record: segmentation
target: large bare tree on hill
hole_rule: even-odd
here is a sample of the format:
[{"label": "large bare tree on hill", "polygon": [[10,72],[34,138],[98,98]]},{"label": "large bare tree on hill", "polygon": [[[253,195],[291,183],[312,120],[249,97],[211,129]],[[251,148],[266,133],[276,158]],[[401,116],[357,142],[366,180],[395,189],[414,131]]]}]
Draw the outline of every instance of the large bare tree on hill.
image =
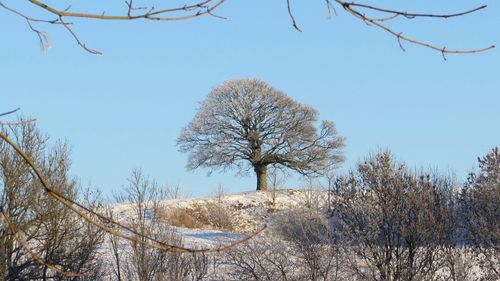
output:
[{"label": "large bare tree on hill", "polygon": [[322,121],[319,130],[315,127],[318,117],[318,111],[309,106],[298,103],[279,90],[258,79],[237,79],[227,81],[212,90],[189,125],[183,129],[177,141],[180,152],[190,152],[187,167],[190,171],[197,168],[208,168],[210,172],[219,169],[237,168],[241,173],[253,169],[257,178],[257,190],[267,190],[267,165],[276,164],[293,170],[305,175],[320,174],[327,167],[343,161],[343,157],[340,150],[344,145],[344,138],[337,135],[333,121]]}]

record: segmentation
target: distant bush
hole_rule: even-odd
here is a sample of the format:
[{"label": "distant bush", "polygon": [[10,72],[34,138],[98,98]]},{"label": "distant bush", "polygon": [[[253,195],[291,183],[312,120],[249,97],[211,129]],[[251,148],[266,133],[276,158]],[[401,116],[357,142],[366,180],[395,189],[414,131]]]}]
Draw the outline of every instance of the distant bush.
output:
[{"label": "distant bush", "polygon": [[326,220],[323,216],[306,208],[302,208],[285,213],[281,216],[275,227],[277,233],[286,240],[296,242],[300,244],[321,244],[329,242],[330,236],[330,229]]},{"label": "distant bush", "polygon": [[200,228],[202,225],[190,214],[192,210],[185,208],[174,208],[176,209],[171,209],[165,212],[164,216],[166,216],[166,218],[170,225],[178,227],[193,228]]},{"label": "distant bush", "polygon": [[234,231],[234,226],[233,221],[229,211],[221,205],[214,203],[208,203],[204,204],[195,204],[193,208],[185,208],[181,207],[165,209],[161,211],[160,216],[163,220],[167,221],[171,226],[190,228],[201,228],[205,227],[214,228],[226,231]]},{"label": "distant bush", "polygon": [[227,209],[220,205],[215,203],[207,203],[204,205],[196,205],[193,211],[193,214],[198,222],[201,225],[214,227],[221,230],[230,231],[234,231],[234,226],[232,218],[230,214]]}]

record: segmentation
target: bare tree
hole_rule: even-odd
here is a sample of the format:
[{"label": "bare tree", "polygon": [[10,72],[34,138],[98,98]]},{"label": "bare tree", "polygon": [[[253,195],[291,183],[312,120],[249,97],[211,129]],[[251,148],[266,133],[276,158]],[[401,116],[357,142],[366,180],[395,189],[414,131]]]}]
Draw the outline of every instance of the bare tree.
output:
[{"label": "bare tree", "polygon": [[298,280],[325,281],[350,280],[346,270],[343,246],[336,241],[336,230],[330,227],[327,218],[322,215],[307,209],[298,208],[280,215],[276,222],[266,235],[234,248],[226,252],[224,256],[224,263],[227,268],[228,275],[234,280],[267,280],[271,281],[278,280],[287,281]]},{"label": "bare tree", "polygon": [[346,258],[344,245],[340,243],[338,229],[333,227],[323,213],[319,213],[309,208],[298,208],[284,214],[278,221],[276,227],[277,231],[282,238],[289,243],[292,251],[291,255],[296,259],[295,266],[300,269],[296,274],[297,280],[326,281],[348,280]]},{"label": "bare tree", "polygon": [[287,173],[275,165],[271,165],[270,169],[268,169],[268,178],[270,185],[270,191],[271,203],[274,207],[275,206],[278,195],[279,190],[284,188],[284,183],[285,185]]},{"label": "bare tree", "polygon": [[[175,234],[164,224],[160,224],[158,213],[160,209],[160,201],[166,197],[166,194],[155,181],[150,179],[140,170],[134,170],[131,175],[125,188],[125,194],[115,196],[118,202],[130,204],[131,210],[130,214],[122,215],[122,220],[125,219],[137,232],[162,241],[168,241],[173,244],[180,244],[180,237],[174,240]],[[148,247],[142,243],[132,242],[128,245],[124,244],[124,247],[116,247],[118,241],[111,239],[115,260],[115,274],[118,279],[148,281],[158,280],[160,276],[164,276],[168,271],[169,253]],[[137,234],[136,239],[145,242],[145,238]],[[120,251],[115,248],[123,248],[127,250]]]},{"label": "bare tree", "polygon": [[232,280],[276,281],[284,281],[299,280],[294,277],[296,266],[294,259],[294,252],[287,243],[280,239],[268,237],[260,237],[234,248],[224,253],[222,263],[227,267],[227,271]]},{"label": "bare tree", "polygon": [[[142,2],[132,0],[121,2],[115,1],[109,5],[90,3],[75,5],[69,0],[52,3],[51,1],[39,0],[9,1],[0,1],[0,7],[24,19],[30,30],[37,35],[42,49],[46,50],[51,47],[51,41],[47,34],[36,27],[37,24],[46,24],[57,25],[67,30],[81,48],[93,54],[101,54],[101,52],[88,47],[77,35],[73,29],[74,23],[67,20],[72,19],[130,21],[134,20],[171,21],[176,21],[196,18],[204,15],[224,19],[225,17],[215,14],[215,10],[223,4],[226,0],[203,0],[187,1],[173,6],[169,6],[162,2],[157,0]],[[405,50],[402,44],[404,42],[429,48],[441,52],[444,58],[445,53],[476,53],[494,48],[494,46],[479,49],[463,50],[456,50],[443,47],[439,47],[424,41],[416,40],[389,26],[390,22],[397,18],[413,19],[418,18],[440,18],[444,19],[462,16],[484,9],[486,5],[462,12],[446,14],[416,13],[405,11],[400,11],[389,8],[350,1],[338,0],[326,0],[327,13],[331,17],[332,11],[337,14],[336,8],[342,8],[346,13],[367,24],[383,30],[395,37],[402,50]],[[295,29],[302,32],[292,11],[292,0],[286,0],[286,8],[283,12],[287,11]],[[38,14],[43,15],[38,18]]]},{"label": "bare tree", "polygon": [[471,173],[465,188],[465,198],[466,220],[471,239],[478,252],[485,258],[481,265],[492,280],[498,280],[500,277],[500,177],[500,152],[498,147],[494,147],[486,156],[478,159],[480,169],[478,173]]},{"label": "bare tree", "polygon": [[335,182],[337,175],[336,171],[338,167],[331,165],[333,166],[328,166],[323,173],[321,181],[321,185],[323,189],[327,190],[327,207],[329,212],[333,211],[332,210],[332,205],[331,207],[332,201],[332,195]]},{"label": "bare tree", "polygon": [[434,280],[440,266],[436,260],[440,256],[441,246],[447,240],[445,229],[451,227],[447,214],[448,210],[445,192],[451,189],[451,182],[445,178],[420,172],[412,172],[403,164],[397,163],[389,151],[384,151],[370,157],[358,165],[358,170],[336,180],[334,204],[333,205],[335,226],[342,230],[345,243],[349,243],[349,249],[353,252],[351,267],[360,280]]},{"label": "bare tree", "polygon": [[[162,280],[176,281],[189,280],[205,280],[209,275],[210,260],[208,254],[202,252],[182,253],[174,253],[152,248],[138,242],[122,243],[114,236],[110,236],[110,240],[114,263],[114,268],[113,272],[116,279],[120,281],[125,280],[153,281]],[[141,170],[134,170],[128,181],[124,194],[117,195],[116,199],[124,204],[130,204],[131,212],[122,216],[122,220],[127,220],[137,232],[182,247],[184,243],[182,236],[163,221],[160,215],[162,200],[171,196],[171,189],[166,186],[160,186],[153,180],[144,175]],[[145,241],[145,237],[137,235],[137,239]]]},{"label": "bare tree", "polygon": [[[79,221],[76,215],[59,203],[40,192],[38,179],[30,171],[29,167],[19,155],[3,141],[0,145],[0,190],[1,194],[0,204],[3,227],[0,231],[0,279],[5,280],[59,280],[65,277],[69,280],[78,278],[82,280],[86,278],[98,280],[100,270],[97,252],[102,242],[102,231],[87,223]],[[48,137],[37,130],[34,122],[25,122],[21,119],[12,125],[2,127],[1,132],[14,138],[24,150],[30,153],[44,172],[48,181],[59,193],[75,200],[83,201],[89,208],[94,209],[100,206],[100,200],[88,190],[83,190],[75,179],[68,175],[70,161],[68,148],[65,143],[57,142],[53,147],[49,147]]]},{"label": "bare tree", "polygon": [[201,106],[198,112],[188,126],[184,128],[178,139],[177,143],[181,152],[190,152],[187,169],[208,168],[210,172],[219,169],[237,168],[241,173],[253,169],[257,178],[257,190],[267,190],[267,165],[275,164],[298,172],[305,175],[321,173],[324,167],[332,163],[338,163],[344,161],[340,149],[344,144],[344,138],[337,135],[333,121],[323,121],[318,131],[314,125],[317,121],[318,113],[314,108],[298,103],[282,92],[273,88],[266,83],[258,79],[235,79],[226,81],[222,85],[215,87]]}]

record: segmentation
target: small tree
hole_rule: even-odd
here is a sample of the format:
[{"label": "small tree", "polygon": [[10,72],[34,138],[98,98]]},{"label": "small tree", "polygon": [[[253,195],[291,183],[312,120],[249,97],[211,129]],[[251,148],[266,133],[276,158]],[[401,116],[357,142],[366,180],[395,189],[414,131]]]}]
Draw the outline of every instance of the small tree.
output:
[{"label": "small tree", "polygon": [[[5,142],[0,143],[0,280],[60,280],[64,279],[63,273],[74,273],[73,279],[68,278],[63,280],[99,280],[101,273],[101,261],[98,252],[103,240],[103,231],[85,222],[79,221],[77,216],[64,206],[46,195],[40,188],[39,181],[22,158]],[[63,142],[50,143],[49,137],[38,130],[35,123],[21,119],[11,125],[0,126],[0,132],[16,140],[19,146],[33,158],[45,175],[48,182],[54,190],[72,200],[81,202],[93,210],[99,209],[101,205],[99,195],[91,193],[89,189],[82,189],[76,178],[70,176],[69,172],[71,161],[68,145]]]},{"label": "small tree", "polygon": [[403,163],[398,163],[388,150],[371,156],[358,164],[357,170],[337,179],[335,183],[335,198],[333,202],[333,212],[334,226],[342,231],[343,243],[347,244],[353,258],[351,267],[356,276],[361,280],[375,280],[379,281],[398,280],[435,280],[439,265],[436,261],[441,254],[439,246],[446,245],[447,229],[453,230],[450,224],[447,197],[453,187],[453,180],[438,175],[412,171]]},{"label": "small tree", "polygon": [[500,173],[500,151],[498,147],[494,147],[486,156],[478,159],[480,170],[476,173],[470,173],[469,180],[466,185],[464,198],[466,211],[466,221],[470,237],[476,249],[482,254],[484,261],[480,266],[484,268],[489,279],[497,281],[500,276]]},{"label": "small tree", "polygon": [[202,104],[195,117],[179,136],[177,143],[181,152],[190,152],[187,168],[191,170],[201,167],[208,168],[211,172],[218,169],[236,168],[243,172],[253,168],[257,178],[257,190],[267,190],[267,168],[271,163],[294,170],[304,175],[313,174],[320,174],[324,167],[332,163],[342,162],[343,158],[339,149],[344,146],[344,138],[338,136],[333,121],[322,121],[319,132],[315,126],[318,115],[318,111],[309,106],[298,103],[282,92],[273,88],[266,83],[258,79],[237,79],[227,81],[212,90],[208,97]]},{"label": "small tree", "polygon": [[[210,274],[209,270],[213,267],[215,272],[215,265],[211,263],[210,256],[205,252],[175,253],[152,248],[140,243],[134,242],[128,244],[124,241],[120,241],[116,236],[110,236],[110,244],[114,261],[113,270],[114,280],[121,281],[129,280],[148,281],[164,280],[169,281],[198,281],[208,279]],[[115,199],[119,202],[127,202],[130,207],[130,212],[120,216],[139,232],[161,241],[166,241],[174,245],[183,246],[184,242],[182,236],[163,221],[160,213],[163,207],[162,200],[172,195],[171,187],[157,185],[155,180],[148,177],[140,169],[134,169],[122,194],[115,195]],[[139,235],[135,237],[140,241],[146,241],[145,237]],[[110,210],[110,216],[119,215]],[[108,276],[108,280],[112,280],[113,276]]]}]

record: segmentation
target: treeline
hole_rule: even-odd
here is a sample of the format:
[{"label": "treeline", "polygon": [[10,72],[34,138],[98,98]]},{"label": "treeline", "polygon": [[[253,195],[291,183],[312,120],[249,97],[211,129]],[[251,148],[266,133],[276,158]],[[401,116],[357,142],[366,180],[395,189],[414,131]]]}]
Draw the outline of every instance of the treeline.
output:
[{"label": "treeline", "polygon": [[[460,183],[451,176],[420,170],[414,170],[395,160],[390,152],[384,151],[371,155],[359,163],[356,169],[344,175],[331,178],[328,207],[317,201],[281,214],[264,234],[220,253],[180,253],[160,251],[140,244],[142,236],[137,236],[137,243],[120,240],[85,222],[68,209],[47,196],[37,179],[23,160],[6,143],[0,143],[0,202],[1,212],[0,247],[0,280],[138,280],[142,281],[177,280],[378,280],[500,280],[500,154],[497,147],[478,160],[479,171],[470,174],[466,183]],[[62,194],[110,217],[125,222],[139,232],[155,239],[181,246],[185,244],[181,236],[167,226],[161,201],[175,195],[138,171],[133,172],[123,192],[117,196],[117,201],[131,204],[127,212],[118,212],[104,205],[99,194],[81,186],[68,172],[70,165],[68,146],[61,141],[51,145],[47,136],[39,132],[32,122],[19,125],[2,127],[2,132],[12,139],[35,160],[53,188]]]},{"label": "treeline", "polygon": [[244,246],[228,251],[231,280],[305,280],[377,280],[381,281],[398,280],[500,280],[500,156],[498,148],[494,148],[484,157],[479,159],[479,172],[470,174],[465,184],[458,183],[453,177],[440,175],[434,172],[419,171],[408,168],[405,164],[396,161],[389,151],[383,151],[370,156],[360,163],[355,170],[336,178],[332,185],[330,211],[321,213],[313,207],[296,210],[285,216],[273,228],[274,236],[251,241]]},{"label": "treeline", "polygon": [[341,177],[335,182],[332,226],[339,239],[339,244],[346,246],[355,260],[348,265],[360,280],[438,280],[445,277],[450,280],[499,280],[500,196],[500,152],[496,148],[479,160],[479,172],[470,174],[467,183],[459,185],[454,178],[431,172],[410,170],[404,163],[397,163],[389,152],[381,152],[371,156],[357,166],[357,170]]}]

